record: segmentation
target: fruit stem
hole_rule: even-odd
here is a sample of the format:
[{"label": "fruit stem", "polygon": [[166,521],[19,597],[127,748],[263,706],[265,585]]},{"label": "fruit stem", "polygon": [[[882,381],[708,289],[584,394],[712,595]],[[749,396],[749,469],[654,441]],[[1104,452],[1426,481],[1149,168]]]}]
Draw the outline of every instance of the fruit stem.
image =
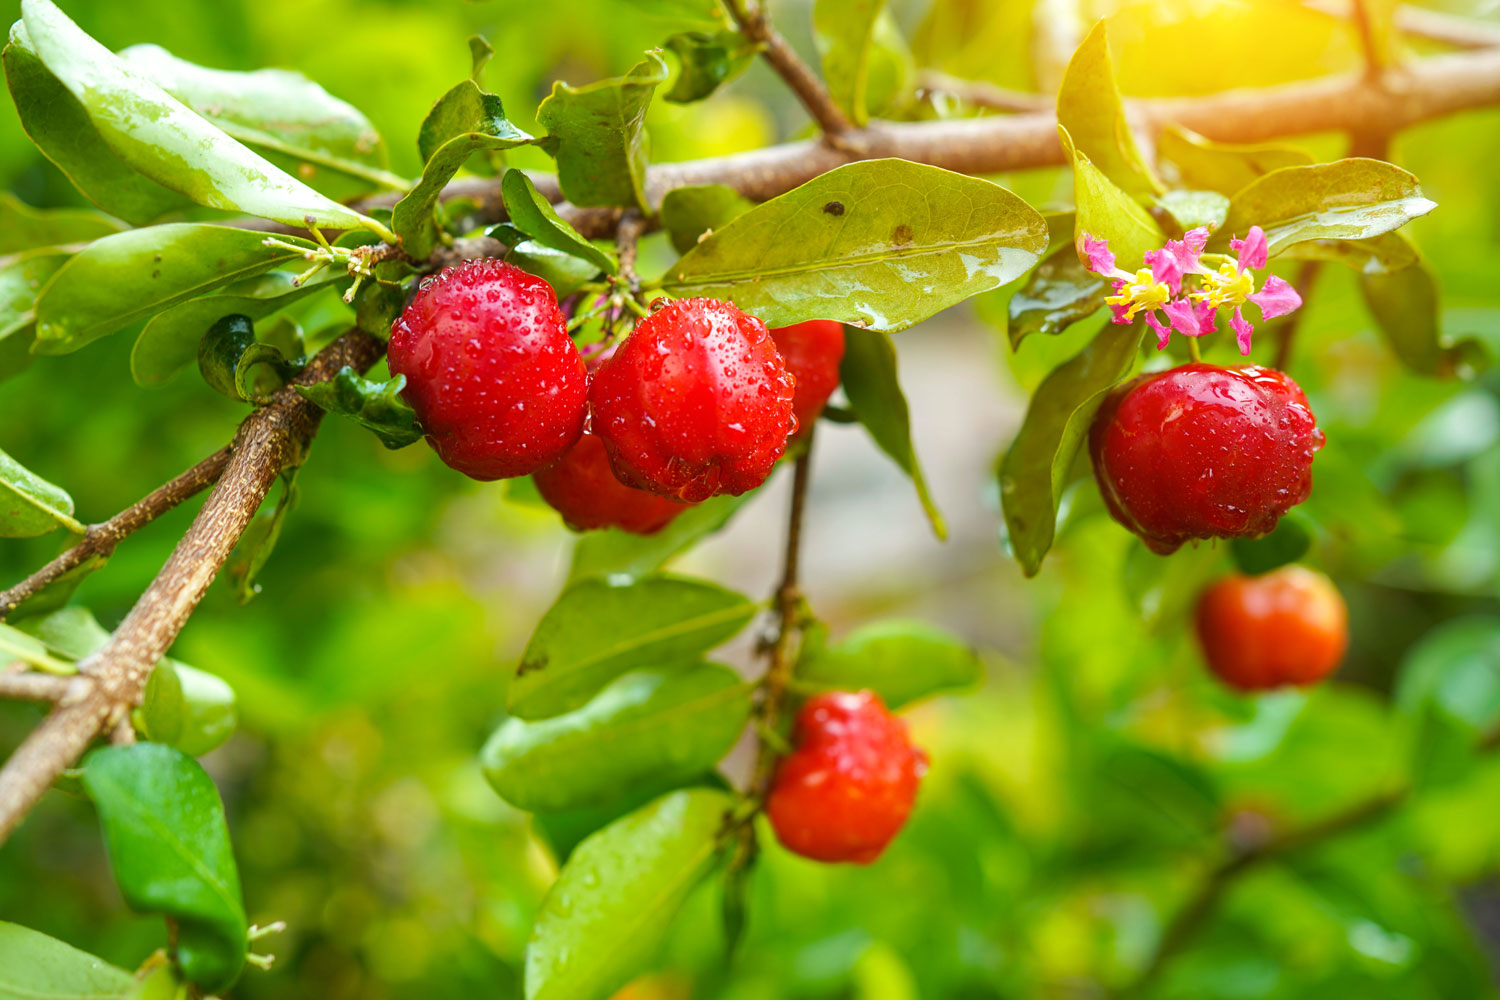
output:
[{"label": "fruit stem", "polygon": [[1187,343],[1190,357],[1193,362],[1197,363],[1201,361],[1201,353],[1197,338],[1193,337],[1187,337]]}]

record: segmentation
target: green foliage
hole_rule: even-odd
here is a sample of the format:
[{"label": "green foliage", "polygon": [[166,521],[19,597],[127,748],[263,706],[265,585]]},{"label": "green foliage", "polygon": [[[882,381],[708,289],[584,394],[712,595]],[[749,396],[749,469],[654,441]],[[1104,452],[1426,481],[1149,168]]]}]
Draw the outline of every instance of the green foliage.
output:
[{"label": "green foliage", "polygon": [[[1468,339],[1455,344],[1443,335],[1440,327],[1438,291],[1433,273],[1412,248],[1412,261],[1406,266],[1387,271],[1368,271],[1360,274],[1360,286],[1366,305],[1396,356],[1413,371],[1427,376],[1450,377],[1456,374],[1471,377],[1488,365],[1487,353],[1477,340]],[[1385,238],[1410,246],[1409,242],[1398,233]]]},{"label": "green foliage", "polygon": [[1012,349],[1017,348],[1025,337],[1033,333],[1055,335],[1103,308],[1110,291],[1107,282],[1088,271],[1073,245],[1069,244],[1048,255],[1032,273],[1025,285],[1010,297],[1008,309],[1008,334]]},{"label": "green foliage", "polygon": [[328,412],[350,418],[376,435],[387,448],[398,449],[420,440],[423,435],[412,409],[399,395],[406,385],[405,375],[398,375],[384,382],[377,382],[364,378],[346,366],[331,380],[311,385],[297,385],[295,391]]},{"label": "green foliage", "polygon": [[1184,188],[1214,191],[1229,198],[1263,176],[1286,167],[1309,165],[1314,161],[1306,152],[1294,146],[1274,145],[1239,145],[1215,143],[1179,126],[1169,126],[1162,131],[1157,143],[1157,155],[1172,165]]},{"label": "green foliage", "polygon": [[[1095,165],[1110,181],[1131,196],[1146,197],[1162,191],[1162,187],[1141,154],[1126,119],[1109,52],[1105,20],[1099,20],[1074,53],[1063,76],[1057,99],[1057,123],[1070,137],[1076,153]],[[1083,197],[1079,194],[1078,201],[1082,212]]]},{"label": "green foliage", "polygon": [[1076,206],[1075,241],[1081,252],[1084,235],[1107,240],[1120,268],[1132,272],[1141,267],[1145,254],[1162,246],[1166,238],[1157,224],[1139,203],[1094,164],[1085,153],[1076,149],[1067,130],[1059,126],[1063,147],[1073,165],[1074,195]]},{"label": "green foliage", "polygon": [[186,978],[208,990],[222,990],[233,984],[243,966],[247,949],[247,923],[222,805],[212,781],[192,759],[165,745],[143,743],[125,747],[107,747],[92,752],[84,761],[83,784],[97,807],[114,876],[126,901],[139,911],[163,913],[178,920],[177,960]]},{"label": "green foliage", "polygon": [[721,86],[736,77],[748,67],[758,51],[758,47],[736,32],[722,31],[713,33],[687,32],[672,36],[665,42],[665,48],[674,53],[680,63],[680,71],[672,86],[662,96],[666,100],[678,103],[689,103],[706,99]]},{"label": "green foliage", "polygon": [[39,248],[86,242],[120,231],[119,224],[106,216],[88,210],[66,209],[41,210],[31,207],[9,193],[0,193],[0,254],[8,255]]},{"label": "green foliage", "polygon": [[841,166],[746,212],[698,243],[672,266],[661,284],[671,295],[728,298],[773,328],[815,319],[830,319],[888,333],[899,332],[959,301],[1013,280],[1033,264],[1046,246],[1046,222],[1022,200],[995,184],[904,160],[880,159]]},{"label": "green foliage", "polygon": [[0,1000],[35,1000],[38,996],[60,1000],[102,1000],[106,998],[124,998],[132,995],[137,983],[132,975],[53,938],[13,923],[0,922]]},{"label": "green foliage", "polygon": [[1296,561],[1304,556],[1312,545],[1311,531],[1304,516],[1295,511],[1281,519],[1274,530],[1262,537],[1253,539],[1238,538],[1231,540],[1230,547],[1235,562],[1241,571],[1250,575],[1263,574]]},{"label": "green foliage", "polygon": [[722,529],[746,501],[747,497],[725,496],[711,498],[696,505],[676,518],[661,530],[644,536],[615,529],[591,532],[578,539],[574,549],[569,574],[571,581],[590,576],[635,580],[660,568],[674,557]]},{"label": "green foliage", "polygon": [[668,233],[674,248],[680,253],[687,253],[707,234],[723,226],[753,207],[753,203],[726,185],[704,185],[673,188],[663,199],[660,212],[662,226]]},{"label": "green foliage", "polygon": [[588,261],[598,270],[613,274],[619,267],[614,257],[596,247],[559,216],[548,201],[539,195],[530,179],[521,170],[509,170],[504,175],[501,187],[502,193],[511,224],[542,247]]},{"label": "green foliage", "polygon": [[281,383],[262,388],[257,388],[257,376],[267,369],[279,380],[289,377],[293,369],[281,351],[273,345],[256,341],[254,324],[247,315],[229,315],[214,323],[204,335],[199,347],[198,364],[200,374],[211,387],[232,399],[240,401],[261,401]]},{"label": "green foliage", "polygon": [[981,677],[982,666],[974,650],[953,634],[919,621],[885,620],[860,627],[833,646],[827,645],[823,636],[805,643],[796,671],[798,685],[820,690],[874,690],[891,710],[897,710],[936,693],[973,686]]},{"label": "green foliage", "polygon": [[832,96],[856,125],[868,121],[867,97],[876,23],[885,8],[885,0],[816,0],[813,6],[814,37],[822,56],[822,70]]},{"label": "green foliage", "polygon": [[0,450],[0,537],[23,538],[49,533],[59,527],[82,533],[83,527],[73,516],[74,502],[66,491],[31,472],[6,453]]}]

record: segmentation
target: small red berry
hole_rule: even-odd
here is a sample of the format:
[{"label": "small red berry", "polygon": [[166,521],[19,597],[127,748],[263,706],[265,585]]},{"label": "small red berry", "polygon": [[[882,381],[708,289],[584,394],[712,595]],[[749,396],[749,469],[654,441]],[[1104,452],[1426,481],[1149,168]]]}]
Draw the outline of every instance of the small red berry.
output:
[{"label": "small red berry", "polygon": [[815,320],[771,330],[771,334],[788,370],[795,378],[793,410],[801,430],[811,429],[840,380],[839,366],[844,352],[844,334],[842,323]]},{"label": "small red berry", "polygon": [[818,861],[872,863],[901,829],[911,810],[928,763],[925,754],[911,744],[905,723],[890,714],[880,699],[870,691],[829,693],[810,698],[798,715],[794,735],[795,749],[777,765],[766,804],[767,816],[780,842],[793,852]]},{"label": "small red berry", "polygon": [[1256,537],[1271,531],[1281,516],[1308,497],[1312,486],[1311,463],[1325,441],[1300,387],[1285,373],[1252,365],[1229,368],[1197,363],[1141,377],[1118,386],[1103,404],[1091,428],[1090,445],[1095,474],[1108,509],[1116,520],[1140,536],[1155,553],[1169,554],[1190,539]]},{"label": "small red berry", "polygon": [[561,514],[570,528],[579,532],[613,527],[644,536],[659,531],[690,505],[624,486],[611,471],[604,446],[595,435],[585,432],[576,444],[556,462],[532,476],[542,498]]},{"label": "small red berry", "polygon": [[547,282],[505,262],[485,258],[449,268],[422,285],[393,326],[388,353],[390,370],[408,378],[403,395],[415,411],[433,448],[447,465],[479,481],[526,475],[555,461],[580,437],[586,413],[587,377],[582,357],[568,336],[553,290]]},{"label": "small red berry", "polygon": [[1342,597],[1327,576],[1299,566],[1288,566],[1260,576],[1231,575],[1211,585],[1200,597],[1196,613],[1197,631],[1210,669],[1227,684],[1244,691],[1265,690],[1287,685],[1306,685],[1321,679],[1336,669],[1348,645],[1347,610]]},{"label": "small red berry", "polygon": [[794,383],[764,324],[729,303],[709,299],[675,300],[645,318],[594,375],[590,393],[592,428],[607,448],[613,470],[624,484],[693,503],[721,493],[740,495],[765,481],[795,427],[792,405]]}]

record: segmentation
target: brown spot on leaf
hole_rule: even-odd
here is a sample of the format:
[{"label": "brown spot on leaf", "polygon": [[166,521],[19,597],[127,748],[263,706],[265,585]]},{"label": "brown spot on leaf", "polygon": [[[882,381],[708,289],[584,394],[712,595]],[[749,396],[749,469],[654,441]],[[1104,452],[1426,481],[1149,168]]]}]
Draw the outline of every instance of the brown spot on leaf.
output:
[{"label": "brown spot on leaf", "polygon": [[517,672],[517,677],[536,671],[544,669],[548,662],[548,658],[544,653],[531,658],[523,658],[518,665]]},{"label": "brown spot on leaf", "polygon": [[836,217],[844,215],[845,207],[840,201],[829,201],[823,207],[823,212]]},{"label": "brown spot on leaf", "polygon": [[897,246],[901,246],[911,243],[914,237],[913,231],[910,225],[903,223],[897,225],[893,230],[891,236],[891,242]]}]

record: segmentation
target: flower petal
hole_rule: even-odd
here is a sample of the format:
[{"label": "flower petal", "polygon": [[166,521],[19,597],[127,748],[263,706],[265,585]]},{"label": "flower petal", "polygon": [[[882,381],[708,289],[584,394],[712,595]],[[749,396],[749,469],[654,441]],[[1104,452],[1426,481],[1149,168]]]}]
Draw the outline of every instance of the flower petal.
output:
[{"label": "flower petal", "polygon": [[1195,255],[1201,254],[1207,243],[1210,233],[1209,229],[1204,226],[1199,226],[1186,232],[1182,241],[1186,248]]},{"label": "flower petal", "polygon": [[1170,241],[1164,249],[1151,251],[1145,254],[1144,262],[1150,269],[1154,280],[1167,286],[1174,295],[1180,292],[1182,279],[1184,270],[1173,247],[1173,243],[1181,244],[1177,241]]},{"label": "flower petal", "polygon": [[1216,322],[1217,308],[1204,301],[1194,301],[1193,306],[1200,328],[1204,334],[1214,333],[1217,329]]},{"label": "flower petal", "polygon": [[1251,338],[1253,331],[1253,325],[1243,317],[1241,308],[1236,307],[1229,324],[1236,331],[1238,345],[1242,355],[1249,355],[1251,348]]},{"label": "flower petal", "polygon": [[1158,349],[1165,349],[1170,341],[1171,327],[1157,319],[1155,311],[1149,311],[1144,314],[1145,321],[1156,333],[1158,337]]},{"label": "flower petal", "polygon": [[1267,239],[1263,230],[1258,226],[1252,226],[1244,239],[1233,238],[1230,243],[1231,250],[1237,254],[1237,261],[1241,270],[1262,268],[1266,266],[1268,259]]},{"label": "flower petal", "polygon": [[1162,308],[1169,318],[1174,329],[1188,337],[1201,337],[1206,331],[1202,327],[1200,314],[1193,304],[1185,299],[1173,299],[1165,304]]},{"label": "flower petal", "polygon": [[1302,300],[1295,288],[1283,279],[1274,275],[1268,275],[1262,290],[1246,298],[1260,307],[1264,319],[1269,320],[1289,313],[1302,306]]},{"label": "flower petal", "polygon": [[1107,240],[1096,238],[1084,233],[1083,238],[1083,251],[1087,268],[1095,273],[1107,276],[1114,276],[1117,272],[1115,255],[1109,251]]}]

